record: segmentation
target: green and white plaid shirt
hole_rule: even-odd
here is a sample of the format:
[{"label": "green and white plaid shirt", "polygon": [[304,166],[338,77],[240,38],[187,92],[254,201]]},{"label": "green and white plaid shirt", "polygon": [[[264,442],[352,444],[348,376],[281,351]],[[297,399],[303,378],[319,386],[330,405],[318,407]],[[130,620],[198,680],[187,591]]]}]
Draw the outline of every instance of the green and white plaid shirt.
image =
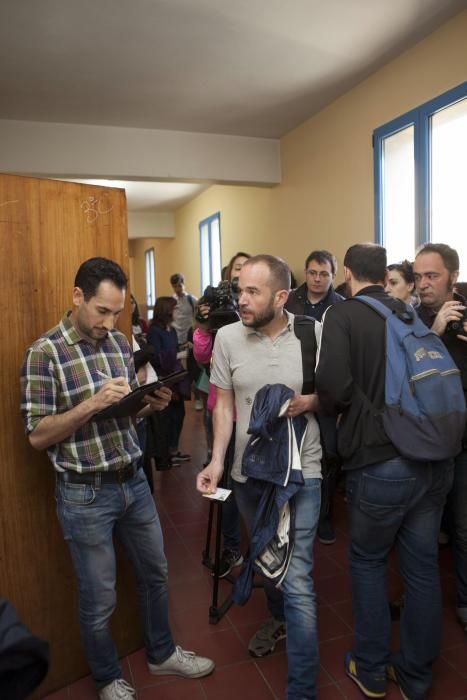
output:
[{"label": "green and white plaid shirt", "polygon": [[[43,417],[66,412],[83,401],[93,396],[106,380],[99,372],[109,377],[124,377],[133,389],[137,387],[132,350],[126,337],[118,331],[112,330],[104,340],[94,345],[81,337],[70,320],[68,312],[57,325],[34,342],[28,350],[21,371],[21,385],[22,393],[21,410],[27,434],[31,433]],[[73,470],[81,473],[116,470],[137,461],[141,455],[137,434],[130,417],[98,421],[90,420],[66,439],[48,448],[48,454],[57,471]]]}]

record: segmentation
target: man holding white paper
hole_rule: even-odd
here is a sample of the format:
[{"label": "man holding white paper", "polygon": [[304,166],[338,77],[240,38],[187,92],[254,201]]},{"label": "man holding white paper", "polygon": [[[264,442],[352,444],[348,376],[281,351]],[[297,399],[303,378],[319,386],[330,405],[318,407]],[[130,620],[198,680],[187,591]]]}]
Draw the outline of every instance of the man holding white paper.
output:
[{"label": "man holding white paper", "polygon": [[[115,582],[116,566],[113,533],[121,540],[135,569],[138,595],[145,631],[145,646],[149,672],[158,675],[176,675],[196,679],[212,672],[213,661],[184,651],[174,643],[168,621],[167,598],[167,566],[160,523],[144,472],[140,465],[141,450],[131,416],[93,420],[100,411],[118,402],[137,386],[132,352],[127,338],[114,327],[124,307],[127,278],[118,264],[104,258],[92,258],[81,265],[75,279],[72,311],[66,313],[59,324],[35,341],[28,350],[22,369],[22,413],[30,443],[35,449],[46,449],[56,471],[57,514],[71,554],[79,586],[80,623],[82,643],[101,700],[131,700],[136,692],[122,677],[117,654],[110,632],[109,621],[116,604]],[[170,400],[171,391],[163,387],[144,399],[147,406],[139,414],[164,409]]]},{"label": "man holding white paper", "polygon": [[[264,587],[271,616],[258,630],[249,642],[249,652],[256,657],[267,655],[274,650],[276,643],[287,636],[288,673],[287,700],[313,700],[316,696],[316,682],[319,666],[315,596],[311,574],[313,567],[313,543],[317,528],[320,507],[321,449],[318,424],[315,415],[318,405],[316,393],[303,393],[304,372],[301,342],[295,333],[294,315],[284,310],[290,286],[290,270],[281,259],[267,255],[260,255],[246,260],[239,274],[239,306],[241,321],[222,327],[216,334],[210,380],[217,388],[217,399],[214,411],[214,440],[212,460],[197,477],[197,489],[204,494],[214,492],[222,474],[225,454],[232,432],[234,412],[236,410],[237,424],[232,479],[238,507],[250,533],[259,500],[258,493],[252,489],[242,471],[242,457],[248,441],[247,431],[255,395],[266,384],[284,383],[295,392],[285,415],[293,417],[303,413],[308,421],[300,455],[304,484],[295,496],[294,548],[287,572],[279,590],[265,578]],[[307,374],[314,376],[314,362],[307,370]],[[310,318],[310,334],[315,331],[316,325]]]}]

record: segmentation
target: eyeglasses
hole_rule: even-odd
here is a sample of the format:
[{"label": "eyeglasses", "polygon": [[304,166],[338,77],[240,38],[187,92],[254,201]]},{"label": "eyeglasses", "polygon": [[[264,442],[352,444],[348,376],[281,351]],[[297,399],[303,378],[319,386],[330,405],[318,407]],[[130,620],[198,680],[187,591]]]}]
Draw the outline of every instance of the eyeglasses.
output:
[{"label": "eyeglasses", "polygon": [[306,270],[306,274],[314,278],[322,279],[326,279],[330,277],[330,273],[326,271]]}]

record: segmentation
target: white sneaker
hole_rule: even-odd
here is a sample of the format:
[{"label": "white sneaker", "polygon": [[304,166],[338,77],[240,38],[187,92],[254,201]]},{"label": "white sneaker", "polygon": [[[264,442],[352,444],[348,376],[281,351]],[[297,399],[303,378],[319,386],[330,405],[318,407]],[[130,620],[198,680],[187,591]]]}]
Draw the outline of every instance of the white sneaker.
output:
[{"label": "white sneaker", "polygon": [[203,403],[201,399],[196,399],[194,403],[194,406],[196,411],[200,411],[203,410]]},{"label": "white sneaker", "polygon": [[133,700],[137,692],[123,679],[117,679],[105,686],[98,691],[99,700]]},{"label": "white sneaker", "polygon": [[159,664],[148,663],[148,667],[151,674],[158,675],[172,675],[181,676],[187,678],[198,678],[203,677],[209,674],[214,670],[215,666],[214,662],[210,659],[195,655],[195,653],[183,650],[180,646],[176,646],[175,650],[171,656],[163,662]]}]

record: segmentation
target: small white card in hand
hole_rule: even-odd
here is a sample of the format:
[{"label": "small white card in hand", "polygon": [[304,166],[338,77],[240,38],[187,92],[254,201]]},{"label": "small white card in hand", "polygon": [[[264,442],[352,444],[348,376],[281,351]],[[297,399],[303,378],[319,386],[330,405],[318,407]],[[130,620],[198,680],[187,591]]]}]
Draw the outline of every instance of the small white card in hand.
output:
[{"label": "small white card in hand", "polygon": [[211,494],[203,494],[203,496],[210,499],[222,501],[226,501],[227,499],[230,495],[232,491],[228,489],[218,487],[215,493]]}]

